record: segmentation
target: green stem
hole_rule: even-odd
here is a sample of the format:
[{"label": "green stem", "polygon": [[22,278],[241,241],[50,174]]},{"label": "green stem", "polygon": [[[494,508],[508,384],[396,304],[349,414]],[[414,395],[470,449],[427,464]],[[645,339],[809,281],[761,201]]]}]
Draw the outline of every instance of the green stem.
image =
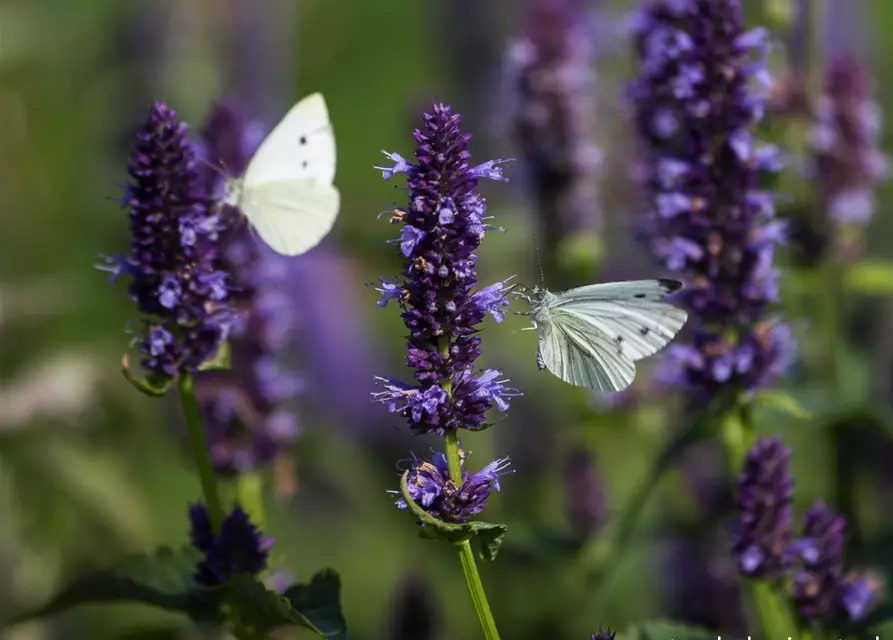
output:
[{"label": "green stem", "polygon": [[236,479],[236,501],[248,515],[251,522],[261,530],[265,529],[265,512],[263,500],[263,479],[260,473],[254,471],[239,474]]},{"label": "green stem", "polygon": [[456,487],[461,487],[462,483],[462,472],[461,459],[459,449],[458,434],[455,430],[446,434],[444,439],[446,451],[445,453],[447,461],[449,474],[452,481]]},{"label": "green stem", "polygon": [[191,374],[183,374],[178,381],[178,388],[185,418],[191,446],[200,478],[204,499],[208,510],[212,531],[216,534],[219,530],[223,517],[223,513],[217,487],[217,479],[212,466],[204,428],[195,394],[194,379]]},{"label": "green stem", "polygon": [[597,539],[590,543],[590,548],[583,552],[586,564],[595,567],[587,572],[587,583],[600,582],[593,609],[601,612],[609,596],[615,571],[630,545],[636,528],[649,499],[666,471],[671,469],[688,447],[704,437],[715,417],[728,403],[727,397],[723,395],[717,397],[711,404],[700,410],[671,438],[666,442],[659,453],[652,462],[646,475],[642,478],[633,495],[627,503],[612,533],[608,534],[607,539]]},{"label": "green stem", "polygon": [[[499,640],[499,636],[496,626],[476,564],[469,540],[457,544],[460,561],[467,586],[482,629],[486,640]],[[462,464],[459,447],[458,432],[454,430],[445,434],[444,439],[446,456],[450,478],[457,488],[462,486]],[[439,345],[439,351],[446,358],[449,354],[449,341],[441,341]],[[452,394],[452,380],[443,380],[440,384],[448,396]]]},{"label": "green stem", "polygon": [[[499,636],[494,619],[492,615],[471,547],[470,541],[466,540],[457,544],[459,556],[467,586],[485,638],[489,640],[498,640]],[[457,488],[462,486],[462,473],[457,432],[453,431],[445,435],[446,458],[451,479]]]},{"label": "green stem", "polygon": [[466,540],[457,545],[464,576],[479,620],[484,634],[484,638],[488,640],[499,640],[499,635],[476,564],[470,541]]},{"label": "green stem", "polygon": [[825,0],[806,0],[804,10],[805,14],[803,23],[805,27],[805,31],[803,41],[805,45],[804,63],[807,80],[807,89],[811,98],[815,99],[822,93],[822,83],[824,79],[824,36],[823,38],[826,11]]}]

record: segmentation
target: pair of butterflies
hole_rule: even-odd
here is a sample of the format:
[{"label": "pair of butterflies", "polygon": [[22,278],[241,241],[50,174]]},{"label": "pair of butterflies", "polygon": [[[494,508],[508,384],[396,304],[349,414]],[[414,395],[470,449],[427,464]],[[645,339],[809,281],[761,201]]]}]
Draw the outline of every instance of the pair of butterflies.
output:
[{"label": "pair of butterflies", "polygon": [[[681,329],[687,320],[687,312],[663,301],[663,297],[680,289],[683,285],[679,281],[662,279],[595,284],[556,293],[538,287],[522,297],[528,302],[533,327],[538,333],[537,367],[546,369],[566,383],[603,392],[620,391],[629,386],[635,378],[635,362],[655,353],[667,345]],[[241,178],[227,181],[225,203],[239,208],[264,242],[280,254],[292,256],[302,254],[317,245],[330,231],[338,214],[341,196],[333,184],[336,162],[335,141],[324,98],[318,92],[299,101],[260,145]]]}]

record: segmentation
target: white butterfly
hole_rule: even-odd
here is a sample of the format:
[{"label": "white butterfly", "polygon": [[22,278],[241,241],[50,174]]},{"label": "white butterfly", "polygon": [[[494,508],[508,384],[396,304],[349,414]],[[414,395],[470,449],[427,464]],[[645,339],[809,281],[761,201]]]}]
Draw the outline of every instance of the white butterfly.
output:
[{"label": "white butterfly", "polygon": [[325,102],[321,94],[315,93],[298,102],[264,140],[252,158],[242,178],[227,181],[224,203],[239,208],[263,240],[278,253],[291,256],[302,254],[317,245],[331,230],[339,210],[341,194],[333,185],[336,160],[335,141]]},{"label": "white butterfly", "polygon": [[683,283],[673,280],[660,279],[608,283],[584,286],[557,293],[536,287],[530,296],[523,296],[529,304],[532,323],[538,334],[537,366],[541,370],[546,369],[567,383],[604,392],[620,391],[629,386],[635,378],[635,362],[655,353],[667,345],[683,327],[687,319],[687,312],[661,300],[664,296],[680,289]]}]

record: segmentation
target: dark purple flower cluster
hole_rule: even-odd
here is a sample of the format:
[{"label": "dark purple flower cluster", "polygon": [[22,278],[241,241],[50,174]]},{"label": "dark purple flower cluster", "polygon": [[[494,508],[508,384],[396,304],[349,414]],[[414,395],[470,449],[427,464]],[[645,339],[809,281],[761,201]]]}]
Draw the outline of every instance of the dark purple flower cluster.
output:
[{"label": "dark purple flower cluster", "polygon": [[878,600],[881,584],[867,572],[853,572],[844,576],[842,559],[846,526],[845,519],[831,511],[822,501],[816,501],[813,507],[804,515],[802,537],[791,547],[799,566],[793,577],[792,595],[799,612],[804,618],[833,624],[846,619],[855,621],[864,617]]},{"label": "dark purple flower cluster", "polygon": [[508,410],[507,398],[518,393],[507,387],[498,370],[476,372],[472,366],[481,352],[478,326],[489,312],[498,323],[507,305],[504,281],[476,290],[476,250],[489,226],[485,224],[485,202],[474,190],[480,178],[504,180],[499,160],[469,168],[468,136],[459,129],[460,116],[443,105],[434,105],[433,113],[425,115],[424,130],[414,131],[416,164],[394,153],[386,154],[395,166],[381,169],[385,180],[404,172],[408,180],[409,206],[394,211],[390,222],[403,225],[398,247],[406,262],[399,282],[382,281],[380,307],[395,299],[401,307],[403,321],[409,332],[407,365],[415,370],[416,385],[381,378],[385,390],[374,395],[375,399],[386,404],[389,410],[405,417],[414,431],[443,434],[461,428],[475,430],[486,428],[485,413],[495,404],[500,411]]},{"label": "dark purple flower cluster", "polygon": [[881,119],[879,107],[872,101],[869,79],[864,67],[856,58],[845,56],[833,60],[828,68],[824,93],[814,107],[815,121],[812,136],[814,155],[811,176],[820,185],[821,209],[837,225],[865,225],[873,215],[876,207],[874,192],[877,181],[887,173],[887,160],[878,149]]},{"label": "dark purple flower cluster", "polygon": [[591,192],[592,175],[600,160],[600,153],[591,141],[591,119],[594,112],[594,92],[593,53],[589,35],[579,20],[572,0],[533,0],[529,13],[525,37],[514,44],[508,52],[507,77],[511,99],[513,137],[525,162],[546,248],[556,247],[566,235],[576,230],[596,227],[594,196]]},{"label": "dark purple flower cluster", "polygon": [[184,372],[193,372],[216,354],[227,333],[231,318],[228,303],[228,284],[225,273],[215,266],[221,222],[211,211],[198,182],[195,155],[186,136],[186,125],[176,119],[175,112],[162,103],[155,103],[138,135],[128,170],[131,180],[126,189],[124,204],[130,211],[131,251],[128,257],[115,260],[105,268],[113,272],[113,279],[122,272],[130,276],[129,292],[144,319],[144,331],[137,341],[144,369],[162,379],[173,378]]},{"label": "dark purple flower cluster", "polygon": [[[428,513],[435,518],[444,522],[463,523],[482,511],[492,490],[500,491],[499,476],[505,473],[508,467],[508,458],[494,460],[479,471],[472,474],[463,469],[461,486],[457,487],[450,477],[447,460],[443,453],[434,452],[432,462],[415,460],[409,473],[407,484],[412,499]],[[401,496],[396,502],[398,508],[404,509],[409,507]],[[466,456],[460,451],[462,467]]]},{"label": "dark purple flower cluster", "polygon": [[844,574],[842,561],[846,521],[819,501],[804,515],[801,538],[793,539],[791,510],[793,483],[789,470],[790,452],[777,438],[761,438],[749,451],[739,481],[738,519],[733,547],[741,572],[750,577],[773,580],[792,573],[791,596],[804,619],[836,624],[844,620],[856,621],[864,617],[879,600],[881,584],[871,573],[858,571]]},{"label": "dark purple flower cluster", "polygon": [[[300,390],[300,378],[280,368],[279,357],[287,347],[296,325],[295,314],[286,293],[288,266],[285,259],[269,250],[252,236],[247,224],[235,209],[225,206],[219,215],[228,223],[228,231],[222,239],[218,266],[230,282],[230,302],[235,312],[229,336],[231,368],[198,373],[196,388],[207,431],[212,462],[219,473],[233,474],[268,464],[300,433],[294,414],[282,406]],[[203,181],[207,194],[221,193],[223,180],[217,169],[237,177],[241,174],[262,139],[260,127],[251,123],[235,104],[220,103],[212,108],[202,132]]]},{"label": "dark purple flower cluster", "polygon": [[600,627],[598,631],[591,635],[591,640],[614,640],[616,632],[612,631],[610,627],[604,629]]},{"label": "dark purple flower cluster", "polygon": [[593,455],[583,448],[573,448],[564,456],[564,509],[573,536],[579,540],[584,540],[596,534],[604,524],[606,515],[605,496],[601,480],[597,471]]},{"label": "dark purple flower cluster", "polygon": [[194,577],[197,583],[211,587],[221,585],[227,582],[233,577],[240,574],[257,575],[266,568],[269,550],[274,542],[272,538],[267,538],[251,523],[247,514],[238,506],[223,520],[218,535],[213,533],[207,508],[202,504],[190,505],[189,516],[191,524],[190,537],[193,546],[203,553],[203,559],[199,562]]},{"label": "dark purple flower cluster", "polygon": [[767,384],[785,368],[791,356],[792,338],[789,329],[766,318],[767,307],[777,300],[777,274],[773,266],[774,246],[784,239],[784,225],[771,219],[774,211],[771,195],[757,187],[761,172],[776,172],[781,165],[777,148],[758,144],[753,135],[764,108],[764,100],[755,84],[766,84],[764,30],[743,31],[740,0],[647,0],[634,16],[633,27],[641,75],[630,87],[637,132],[646,153],[643,175],[652,208],[642,224],[643,239],[668,270],[682,274],[687,284],[679,299],[691,312],[692,342],[672,346],[664,380],[687,391],[694,402],[703,402],[730,385],[752,392]]},{"label": "dark purple flower cluster", "polygon": [[788,565],[789,559],[788,551],[792,535],[793,478],[789,470],[790,450],[782,445],[780,438],[761,438],[747,453],[743,470],[738,479],[738,520],[732,549],[738,560],[740,569],[745,575],[772,580],[780,577]]}]

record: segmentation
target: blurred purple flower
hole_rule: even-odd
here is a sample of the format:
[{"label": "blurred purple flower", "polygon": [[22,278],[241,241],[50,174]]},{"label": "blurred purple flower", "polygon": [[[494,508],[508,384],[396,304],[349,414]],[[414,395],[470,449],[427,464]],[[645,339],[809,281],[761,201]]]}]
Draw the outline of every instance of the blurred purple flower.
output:
[{"label": "blurred purple flower", "polygon": [[751,133],[762,117],[765,99],[758,87],[767,85],[765,31],[744,32],[739,0],[645,0],[631,21],[639,62],[639,78],[629,86],[638,136],[643,144],[646,164],[644,179],[652,206],[641,227],[642,238],[668,270],[682,274],[688,286],[677,296],[691,312],[692,343],[672,345],[661,377],[665,383],[684,389],[695,404],[705,402],[723,388],[734,386],[754,392],[781,374],[791,357],[793,341],[789,331],[766,317],[767,307],[777,300],[777,273],[773,266],[774,246],[785,238],[782,224],[770,221],[774,211],[771,195],[756,188],[760,173],[777,171],[780,165],[776,148],[759,144]]},{"label": "blurred purple flower", "polygon": [[123,202],[130,215],[131,255],[112,260],[101,268],[112,272],[112,280],[123,273],[131,277],[129,292],[144,320],[142,334],[135,340],[143,356],[142,367],[161,380],[173,379],[182,373],[195,371],[205,362],[213,358],[227,335],[231,316],[228,304],[229,283],[224,273],[215,267],[222,224],[219,218],[212,214],[198,182],[194,152],[186,136],[186,125],[176,119],[176,113],[159,101],[153,105],[137,137],[128,169],[131,178]]},{"label": "blurred purple flower", "polygon": [[779,437],[771,438],[760,438],[747,453],[743,470],[738,479],[738,519],[734,530],[733,551],[742,573],[747,576],[773,580],[779,578],[790,565],[789,549],[792,533],[793,479],[789,470],[790,450],[783,446]]},{"label": "blurred purple flower", "polygon": [[824,93],[817,102],[814,109],[815,122],[812,134],[812,144],[814,152],[812,176],[820,186],[821,209],[838,225],[865,225],[873,215],[876,207],[874,191],[878,180],[887,174],[887,159],[878,149],[881,127],[880,107],[872,100],[869,80],[866,69],[855,57],[842,56],[833,60],[828,68]]},{"label": "blurred purple flower", "polygon": [[389,640],[434,640],[440,636],[435,599],[427,582],[417,575],[411,574],[401,580],[398,591],[393,602],[388,636]]},{"label": "blurred purple flower", "polygon": [[712,527],[699,527],[697,531],[676,536],[667,541],[668,546],[662,555],[666,563],[661,568],[666,581],[665,592],[668,602],[668,614],[675,620],[735,637],[746,636],[746,623],[741,604],[739,569],[729,554],[727,539]]},{"label": "blurred purple flower", "polygon": [[[296,325],[293,303],[285,291],[288,280],[288,265],[285,258],[275,254],[253,238],[246,222],[235,208],[223,207],[221,215],[230,222],[218,263],[230,283],[232,304],[236,312],[229,336],[231,369],[201,372],[197,377],[197,391],[206,425],[213,464],[218,472],[231,474],[270,464],[285,445],[293,441],[300,432],[293,413],[282,406],[301,389],[301,378],[279,366],[281,355],[288,347]],[[202,132],[203,150],[203,181],[208,194],[219,194],[223,179],[213,167],[222,167],[227,174],[241,175],[262,137],[259,126],[249,122],[234,103],[218,103],[212,108]]]},{"label": "blurred purple flower", "polygon": [[[457,487],[450,478],[446,457],[442,452],[433,452],[432,462],[414,460],[406,482],[412,499],[430,515],[444,522],[455,523],[463,523],[482,511],[492,490],[500,491],[499,476],[505,474],[509,465],[508,458],[494,460],[476,473],[470,473],[464,470],[465,455],[461,452],[460,462],[463,468],[461,486]],[[401,495],[394,503],[401,509],[408,509],[406,502]],[[399,494],[398,490],[390,492],[394,494]]]},{"label": "blurred purple flower", "polygon": [[596,534],[605,522],[605,496],[601,480],[597,471],[593,455],[584,449],[574,448],[567,452],[564,457],[563,479],[564,499],[564,510],[574,538],[584,540]]},{"label": "blurred purple flower", "polygon": [[189,516],[191,524],[190,535],[192,545],[204,555],[198,566],[194,578],[199,584],[210,587],[222,585],[238,574],[256,575],[266,569],[269,550],[274,542],[272,538],[267,538],[251,523],[247,514],[238,506],[223,519],[218,535],[213,534],[207,509],[204,505],[196,504],[189,507]]},{"label": "blurred purple flower", "polygon": [[868,573],[854,573],[844,576],[842,562],[846,524],[845,519],[832,511],[822,501],[816,501],[812,508],[804,515],[802,537],[792,545],[791,551],[798,563],[798,568],[792,579],[792,595],[798,610],[805,619],[834,624],[846,619],[854,621],[863,618],[878,601],[880,593],[880,583]]},{"label": "blurred purple flower", "polygon": [[313,250],[312,259],[291,260],[288,278],[288,293],[293,305],[300,305],[301,330],[295,337],[299,359],[306,381],[307,390],[304,404],[326,417],[326,422],[334,422],[367,439],[386,438],[398,432],[390,429],[378,429],[386,415],[369,411],[369,396],[374,388],[374,375],[381,357],[362,320],[362,312],[356,304],[361,292],[353,289],[356,282],[362,282],[357,268],[343,252],[329,246],[320,246]]},{"label": "blurred purple flower", "polygon": [[460,116],[439,103],[425,117],[424,131],[415,130],[417,165],[394,153],[384,153],[394,164],[390,167],[378,167],[386,180],[399,172],[408,175],[409,207],[395,210],[390,222],[403,224],[399,250],[405,258],[403,276],[396,283],[382,282],[383,302],[394,299],[402,308],[402,317],[409,332],[407,365],[415,370],[416,386],[379,377],[385,390],[372,396],[406,419],[416,433],[434,432],[443,435],[446,431],[462,428],[476,430],[487,428],[484,413],[495,404],[500,411],[508,410],[507,398],[517,394],[494,369],[476,373],[472,365],[481,352],[478,326],[489,312],[497,322],[502,319],[502,309],[508,305],[505,282],[476,291],[476,251],[486,231],[484,200],[473,191],[480,178],[504,180],[498,163],[492,161],[469,168],[468,136],[459,130]]},{"label": "blurred purple flower", "polygon": [[582,229],[597,229],[600,225],[595,217],[597,204],[590,188],[594,171],[601,159],[601,154],[591,141],[591,119],[594,112],[594,90],[593,53],[589,30],[573,0],[532,0],[528,12],[525,36],[512,45],[508,52],[506,81],[509,86],[513,137],[526,166],[528,181],[531,186],[545,246],[551,253],[569,233]]}]

